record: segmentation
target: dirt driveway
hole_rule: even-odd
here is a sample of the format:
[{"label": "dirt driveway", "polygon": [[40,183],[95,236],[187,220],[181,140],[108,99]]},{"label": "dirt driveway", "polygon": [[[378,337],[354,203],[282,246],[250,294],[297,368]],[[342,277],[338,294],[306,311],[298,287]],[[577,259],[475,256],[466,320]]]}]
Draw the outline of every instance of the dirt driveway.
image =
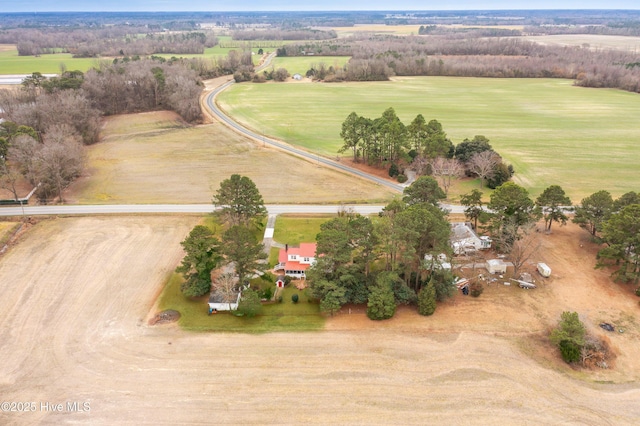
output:
[{"label": "dirt driveway", "polygon": [[[198,219],[140,216],[121,218],[62,218],[38,224],[22,242],[0,259],[0,393],[3,401],[35,402],[35,413],[0,412],[0,424],[166,424],[211,423],[256,424],[274,423],[305,424],[349,423],[408,424],[442,423],[451,424],[634,424],[640,417],[637,356],[638,329],[629,318],[626,333],[611,340],[620,349],[619,372],[610,373],[602,380],[631,381],[625,384],[606,385],[575,379],[551,362],[530,356],[523,339],[532,331],[540,330],[563,309],[577,310],[591,323],[614,314],[629,315],[624,291],[611,286],[602,296],[594,281],[559,274],[537,292],[494,286],[478,300],[460,297],[437,310],[435,316],[426,320],[405,309],[393,321],[371,322],[353,312],[328,321],[327,332],[256,335],[185,333],[174,325],[148,326],[145,320],[162,283],[181,256],[179,243]],[[560,230],[549,238],[566,239],[567,249],[586,253],[575,261],[580,268],[593,257]],[[67,402],[88,402],[88,412],[70,412]],[[557,275],[563,267],[550,257],[548,261]],[[62,412],[51,411],[58,404],[63,404]]]}]

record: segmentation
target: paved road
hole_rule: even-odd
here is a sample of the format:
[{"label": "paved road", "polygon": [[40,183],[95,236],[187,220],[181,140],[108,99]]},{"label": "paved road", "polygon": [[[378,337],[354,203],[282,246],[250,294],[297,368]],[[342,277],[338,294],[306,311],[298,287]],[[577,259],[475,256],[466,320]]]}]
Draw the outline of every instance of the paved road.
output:
[{"label": "paved road", "polygon": [[360,177],[397,191],[402,193],[404,186],[377,177],[337,162],[286,144],[254,132],[244,127],[223,113],[216,105],[215,99],[218,94],[234,83],[230,81],[215,89],[205,97],[205,105],[216,118],[236,131],[248,137],[261,142],[266,145],[274,147],[304,158],[316,163],[332,167],[348,173],[354,174]]},{"label": "paved road", "polygon": [[[214,206],[210,204],[186,204],[182,205],[154,204],[145,205],[140,204],[132,205],[74,205],[28,206],[24,207],[24,216],[49,215],[79,215],[112,214],[161,213],[169,214],[174,213],[183,213],[204,214],[213,212]],[[275,215],[287,213],[314,214],[322,213],[331,214],[337,213],[341,209],[351,209],[356,212],[364,215],[375,214],[382,210],[383,205],[266,205],[269,215]],[[17,205],[13,207],[0,207],[0,216],[23,216],[23,209]],[[442,207],[454,213],[463,213],[464,207],[452,205],[442,205]]]},{"label": "paved road", "polygon": [[[0,85],[17,85],[21,84],[24,78],[31,76],[31,74],[7,74],[3,75],[0,75]],[[57,76],[57,74],[42,74],[48,78]]]}]

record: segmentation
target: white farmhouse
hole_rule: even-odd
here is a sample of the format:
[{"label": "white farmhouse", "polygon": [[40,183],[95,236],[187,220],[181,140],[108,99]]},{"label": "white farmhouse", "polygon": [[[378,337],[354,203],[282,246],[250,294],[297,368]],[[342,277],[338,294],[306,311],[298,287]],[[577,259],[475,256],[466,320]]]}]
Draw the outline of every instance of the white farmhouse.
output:
[{"label": "white farmhouse", "polygon": [[485,236],[478,236],[471,227],[470,223],[462,222],[455,222],[451,224],[452,230],[450,242],[455,255],[460,255],[479,250],[488,249],[491,247],[492,242],[490,238]]},{"label": "white farmhouse", "polygon": [[299,247],[290,247],[287,245],[285,249],[281,249],[279,253],[279,262],[274,269],[277,271],[282,271],[285,275],[300,279],[306,277],[306,270],[315,263],[316,249],[316,243],[301,243]]}]

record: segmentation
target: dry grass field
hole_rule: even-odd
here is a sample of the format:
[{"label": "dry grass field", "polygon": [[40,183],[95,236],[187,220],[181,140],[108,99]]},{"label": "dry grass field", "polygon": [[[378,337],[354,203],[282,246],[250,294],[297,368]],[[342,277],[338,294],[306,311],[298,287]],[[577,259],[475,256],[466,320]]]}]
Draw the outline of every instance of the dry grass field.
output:
[{"label": "dry grass field", "polygon": [[563,35],[526,36],[523,37],[527,40],[546,45],[577,46],[587,46],[594,50],[610,49],[625,50],[635,52],[640,51],[640,37],[615,36],[590,34],[567,34]]},{"label": "dry grass field", "polygon": [[160,203],[208,203],[221,181],[236,173],[248,176],[255,182],[267,203],[306,203],[379,202],[391,199],[394,193],[380,186],[318,165],[284,153],[276,149],[263,147],[237,134],[218,122],[194,127],[186,127],[175,114],[167,111],[108,117],[105,122],[100,142],[87,148],[88,164],[86,174],[76,181],[65,196],[67,202],[87,204]]},{"label": "dry grass field", "polygon": [[[356,311],[329,319],[326,331],[314,333],[281,333],[258,335],[194,333],[181,331],[175,324],[150,326],[146,322],[155,312],[152,307],[166,277],[182,256],[179,243],[198,220],[193,218],[139,216],[115,218],[61,218],[40,222],[0,260],[0,360],[0,391],[3,401],[36,402],[35,413],[0,412],[0,424],[205,424],[335,424],[339,423],[416,424],[635,424],[640,416],[639,364],[640,334],[635,317],[638,308],[628,289],[611,284],[605,271],[593,271],[593,248],[576,237],[577,227],[568,227],[544,237],[545,257],[554,270],[551,280],[533,292],[502,286],[489,287],[478,300],[460,296],[439,307],[433,317],[425,318],[403,308],[392,321],[372,322]],[[595,372],[573,372],[551,355],[540,334],[565,309],[578,310],[589,327],[606,318],[625,328],[624,334],[611,335],[612,343],[619,353],[615,369]],[[90,412],[68,412],[66,403],[89,402]],[[43,404],[63,404],[63,412],[47,411]]]}]

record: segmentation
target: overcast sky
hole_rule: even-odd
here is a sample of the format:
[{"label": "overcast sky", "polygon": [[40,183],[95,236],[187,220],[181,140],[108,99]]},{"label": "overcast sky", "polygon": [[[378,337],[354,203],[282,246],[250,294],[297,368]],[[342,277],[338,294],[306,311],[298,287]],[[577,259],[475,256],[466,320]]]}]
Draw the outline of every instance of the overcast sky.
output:
[{"label": "overcast sky", "polygon": [[186,0],[107,0],[103,1],[85,0],[0,0],[0,11],[7,12],[70,11],[233,11],[328,10],[486,10],[509,9],[640,9],[640,0],[467,0],[326,0],[313,2],[302,0]]}]

